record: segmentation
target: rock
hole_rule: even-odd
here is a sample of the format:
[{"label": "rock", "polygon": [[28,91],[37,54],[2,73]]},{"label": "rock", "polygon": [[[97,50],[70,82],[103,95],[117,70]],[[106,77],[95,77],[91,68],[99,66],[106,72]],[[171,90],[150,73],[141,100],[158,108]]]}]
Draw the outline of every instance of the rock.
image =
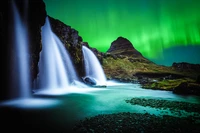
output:
[{"label": "rock", "polygon": [[83,78],[84,83],[88,84],[89,85],[96,85],[97,83],[95,79],[91,77],[86,76],[86,77]]}]

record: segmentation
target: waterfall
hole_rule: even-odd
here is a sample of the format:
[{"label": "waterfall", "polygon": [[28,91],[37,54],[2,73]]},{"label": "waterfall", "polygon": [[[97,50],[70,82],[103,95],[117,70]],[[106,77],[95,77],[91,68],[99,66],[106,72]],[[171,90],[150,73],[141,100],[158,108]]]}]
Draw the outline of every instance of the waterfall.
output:
[{"label": "waterfall", "polygon": [[101,65],[99,61],[95,55],[90,49],[85,46],[82,46],[83,55],[84,57],[85,73],[86,73],[85,76],[88,77],[95,79],[97,83],[97,85],[106,85],[106,77],[103,70]]}]

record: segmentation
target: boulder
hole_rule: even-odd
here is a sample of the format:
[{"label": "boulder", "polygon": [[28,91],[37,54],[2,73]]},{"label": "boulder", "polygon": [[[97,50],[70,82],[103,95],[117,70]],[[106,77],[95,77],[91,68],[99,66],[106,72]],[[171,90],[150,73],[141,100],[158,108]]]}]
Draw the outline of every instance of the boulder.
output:
[{"label": "boulder", "polygon": [[93,85],[92,86],[97,84],[96,80],[94,78],[87,76],[83,78],[84,83],[85,83],[89,85]]}]

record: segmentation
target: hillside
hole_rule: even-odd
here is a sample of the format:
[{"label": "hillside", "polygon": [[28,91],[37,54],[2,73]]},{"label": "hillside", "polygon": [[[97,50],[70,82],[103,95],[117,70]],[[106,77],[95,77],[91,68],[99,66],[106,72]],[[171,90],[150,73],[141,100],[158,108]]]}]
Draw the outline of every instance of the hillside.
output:
[{"label": "hillside", "polygon": [[189,91],[192,90],[191,92],[187,92],[194,94],[198,92],[199,95],[200,85],[196,82],[200,73],[200,65],[198,64],[192,64],[181,62],[183,63],[173,63],[173,65],[169,67],[167,66],[158,65],[151,61],[145,58],[139,51],[134,48],[132,43],[127,39],[122,37],[118,37],[117,39],[112,42],[110,47],[103,57],[102,65],[108,79],[113,79],[124,82],[128,82],[139,83],[141,84],[143,88],[149,89],[170,90],[179,90],[179,85],[182,85],[182,83],[187,83],[186,88],[190,88]]}]

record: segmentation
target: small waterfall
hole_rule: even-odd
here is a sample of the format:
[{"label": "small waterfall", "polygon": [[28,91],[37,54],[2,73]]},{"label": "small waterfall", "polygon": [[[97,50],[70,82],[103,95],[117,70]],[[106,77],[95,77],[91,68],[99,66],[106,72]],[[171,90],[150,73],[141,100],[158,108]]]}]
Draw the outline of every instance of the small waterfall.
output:
[{"label": "small waterfall", "polygon": [[78,80],[78,78],[70,57],[67,50],[65,48],[63,44],[56,35],[52,32],[50,24],[48,17],[46,17],[46,20],[45,25],[41,28],[42,32],[42,50],[40,54],[39,67],[39,72],[37,80],[37,88],[48,89],[65,88],[69,87],[71,83],[75,80]]},{"label": "small waterfall", "polygon": [[12,45],[13,50],[11,55],[12,57],[11,64],[12,64],[10,72],[11,72],[11,79],[10,84],[12,89],[10,92],[11,99],[14,98],[27,98],[31,97],[31,87],[30,82],[31,82],[30,78],[29,59],[28,38],[28,34],[26,22],[23,22],[18,10],[14,2],[15,1],[12,1],[13,17],[14,15],[13,24],[13,32],[10,34],[12,34],[14,38],[12,43],[13,47]]},{"label": "small waterfall", "polygon": [[85,46],[82,46],[82,48],[84,59],[85,70],[86,74],[85,76],[87,76],[93,78],[97,81],[97,85],[106,85],[106,77],[99,61],[95,55],[90,49]]}]

